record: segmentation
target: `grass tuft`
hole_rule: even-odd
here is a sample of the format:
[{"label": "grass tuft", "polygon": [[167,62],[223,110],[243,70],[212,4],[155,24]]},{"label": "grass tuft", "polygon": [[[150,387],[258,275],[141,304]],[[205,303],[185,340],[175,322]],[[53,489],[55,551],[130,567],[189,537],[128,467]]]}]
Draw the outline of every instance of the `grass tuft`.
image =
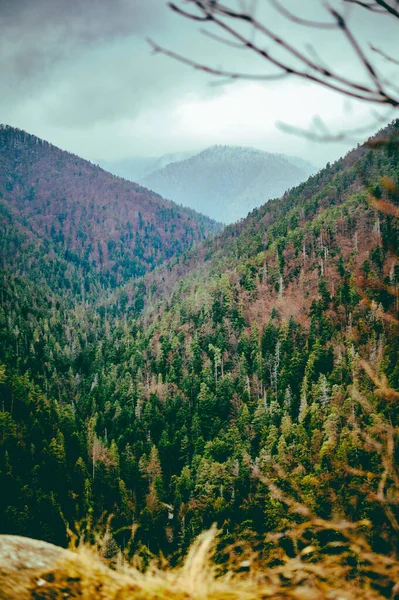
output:
[{"label": "grass tuft", "polygon": [[[83,600],[268,600],[381,600],[388,597],[394,598],[399,586],[399,563],[393,559],[372,554],[363,542],[350,534],[350,544],[343,552],[327,554],[314,561],[315,548],[308,546],[293,558],[284,557],[277,566],[267,567],[254,563],[247,573],[237,573],[231,568],[222,573],[212,560],[216,546],[217,531],[213,528],[200,536],[193,545],[183,565],[177,568],[162,570],[153,565],[144,572],[132,567],[121,564],[114,569],[109,568],[99,554],[88,547],[81,547],[74,551],[74,555],[58,561],[53,568],[35,576],[27,596],[36,600],[59,600],[79,598]],[[348,560],[349,555],[356,557],[357,565],[354,574],[353,561]]]}]

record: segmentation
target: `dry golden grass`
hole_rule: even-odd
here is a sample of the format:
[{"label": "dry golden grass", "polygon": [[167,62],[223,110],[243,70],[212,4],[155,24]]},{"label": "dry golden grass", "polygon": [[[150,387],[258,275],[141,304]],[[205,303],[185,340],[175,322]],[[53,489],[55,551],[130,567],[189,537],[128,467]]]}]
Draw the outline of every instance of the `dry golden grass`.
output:
[{"label": "dry golden grass", "polygon": [[[44,600],[78,599],[83,600],[190,600],[262,600],[379,600],[387,597],[394,598],[399,578],[399,563],[393,559],[373,554],[365,543],[353,533],[353,525],[342,523],[335,525],[346,537],[347,547],[339,556],[333,555],[311,561],[316,549],[308,545],[294,559],[282,555],[279,566],[263,568],[255,563],[248,573],[238,574],[231,569],[222,575],[211,559],[215,546],[216,530],[211,530],[201,535],[193,545],[183,566],[178,568],[162,570],[152,567],[144,573],[137,569],[121,565],[114,570],[109,568],[96,553],[86,547],[78,548],[73,556],[69,553],[55,563],[53,568],[41,573],[36,572],[26,589],[27,595],[7,596],[7,600],[19,600],[23,597]],[[349,555],[358,559],[357,575],[353,576],[354,566],[346,563]],[[317,525],[322,528],[327,527],[323,521]],[[317,523],[307,523],[315,527]]]}]

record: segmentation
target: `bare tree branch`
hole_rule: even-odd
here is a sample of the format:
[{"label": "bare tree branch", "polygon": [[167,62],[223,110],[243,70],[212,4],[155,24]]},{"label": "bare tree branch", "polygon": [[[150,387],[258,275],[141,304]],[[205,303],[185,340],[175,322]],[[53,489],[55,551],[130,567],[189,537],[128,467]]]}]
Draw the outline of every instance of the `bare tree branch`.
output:
[{"label": "bare tree branch", "polygon": [[[287,40],[278,35],[265,24],[255,17],[254,4],[250,10],[245,2],[239,2],[240,10],[236,10],[217,0],[186,0],[185,4],[191,5],[196,12],[191,12],[181,7],[175,2],[168,2],[169,7],[178,14],[190,20],[210,23],[223,31],[227,38],[208,31],[200,30],[209,37],[226,45],[249,50],[282,73],[274,73],[256,74],[232,72],[206,65],[151,42],[153,49],[192,67],[210,74],[231,79],[242,79],[264,81],[280,79],[287,76],[297,77],[317,84],[346,96],[377,105],[387,105],[395,108],[399,107],[399,96],[394,95],[394,87],[390,81],[385,81],[365,53],[350,28],[346,19],[336,10],[326,5],[326,10],[335,20],[331,23],[314,21],[296,16],[289,11],[277,0],[269,0],[270,5],[287,19],[299,25],[341,31],[369,78],[370,84],[361,83],[339,73],[322,62],[313,48],[311,58]],[[390,4],[384,0],[369,2],[361,0],[342,0],[343,4],[347,3],[356,4],[365,9],[399,18],[399,12]],[[273,50],[267,50],[253,39],[255,31],[273,44],[274,50],[282,49],[291,60],[279,58]],[[233,23],[243,23],[251,28],[252,35],[245,34]],[[396,59],[383,55],[386,59],[391,58],[391,62],[396,63]]]},{"label": "bare tree branch", "polygon": [[377,48],[371,44],[370,45],[371,50],[383,57],[384,59],[397,65],[399,65],[399,60],[396,59],[390,56],[383,51],[381,49]]},{"label": "bare tree branch", "polygon": [[384,14],[384,10],[378,7],[378,6],[375,2],[369,3],[365,2],[361,0],[345,0],[343,1],[350,4],[354,4],[366,9],[372,12],[380,14]]},{"label": "bare tree branch", "polygon": [[367,135],[376,130],[377,126],[383,126],[394,117],[394,109],[383,115],[375,115],[374,120],[370,122],[365,126],[341,130],[330,133],[326,125],[321,119],[317,117],[313,119],[313,125],[316,129],[304,129],[296,127],[280,121],[276,123],[277,127],[283,132],[303,137],[312,141],[324,143],[325,142],[338,142],[343,141],[347,142],[351,141],[355,145],[358,141],[358,135]]},{"label": "bare tree branch", "polygon": [[245,49],[246,47],[245,45],[241,43],[237,43],[217,35],[210,32],[205,29],[201,29],[200,31],[204,36],[209,37],[209,38],[228,46],[240,49]]},{"label": "bare tree branch", "polygon": [[[377,4],[381,7],[382,7],[389,13],[399,19],[399,11],[393,7],[387,2],[384,0],[375,0],[376,4]],[[397,4],[398,6],[398,2],[394,2]]]},{"label": "bare tree branch", "polygon": [[282,6],[278,0],[269,0],[269,1],[277,11],[289,20],[295,23],[308,27],[312,27],[318,29],[336,29],[337,27],[336,22],[329,23],[312,21],[310,20],[301,18],[293,14],[283,6]]},{"label": "bare tree branch", "polygon": [[182,63],[209,74],[224,77],[228,79],[236,79],[260,81],[269,81],[280,80],[287,77],[287,73],[265,74],[249,74],[226,71],[222,69],[213,68],[209,66],[198,63],[187,58],[181,55],[157,45],[154,41],[148,38],[147,40],[155,53],[160,53],[170,57]]}]

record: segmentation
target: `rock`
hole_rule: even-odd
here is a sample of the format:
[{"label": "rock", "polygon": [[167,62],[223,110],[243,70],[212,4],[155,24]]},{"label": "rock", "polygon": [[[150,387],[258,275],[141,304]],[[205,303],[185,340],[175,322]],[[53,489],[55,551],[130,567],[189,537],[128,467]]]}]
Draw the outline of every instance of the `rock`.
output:
[{"label": "rock", "polygon": [[0,600],[19,600],[32,599],[32,589],[45,586],[49,583],[41,576],[53,569],[60,560],[74,560],[75,555],[69,551],[49,543],[19,536],[7,535],[0,535]]},{"label": "rock", "polygon": [[[134,575],[123,572],[110,569],[97,553],[85,547],[80,547],[75,553],[45,542],[12,535],[0,535],[0,600],[129,600],[147,597],[138,595],[141,589]],[[154,598],[160,598],[155,594]]]}]

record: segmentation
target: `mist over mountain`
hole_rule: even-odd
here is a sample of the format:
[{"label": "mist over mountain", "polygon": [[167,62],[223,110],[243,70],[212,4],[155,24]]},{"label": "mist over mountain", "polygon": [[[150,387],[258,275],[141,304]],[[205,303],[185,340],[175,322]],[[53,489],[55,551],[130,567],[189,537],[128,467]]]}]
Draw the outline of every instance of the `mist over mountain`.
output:
[{"label": "mist over mountain", "polygon": [[245,147],[215,145],[192,157],[171,163],[139,180],[145,186],[185,206],[190,207],[224,223],[231,223],[244,217],[252,210],[272,198],[280,197],[285,191],[303,181],[317,169],[302,159]]},{"label": "mist over mountain", "polygon": [[164,155],[160,157],[134,157],[111,161],[104,160],[100,159],[96,162],[104,169],[113,174],[134,182],[139,182],[144,178],[153,172],[163,168],[171,163],[184,160],[192,156],[194,153],[185,152],[187,153],[172,153]]}]

